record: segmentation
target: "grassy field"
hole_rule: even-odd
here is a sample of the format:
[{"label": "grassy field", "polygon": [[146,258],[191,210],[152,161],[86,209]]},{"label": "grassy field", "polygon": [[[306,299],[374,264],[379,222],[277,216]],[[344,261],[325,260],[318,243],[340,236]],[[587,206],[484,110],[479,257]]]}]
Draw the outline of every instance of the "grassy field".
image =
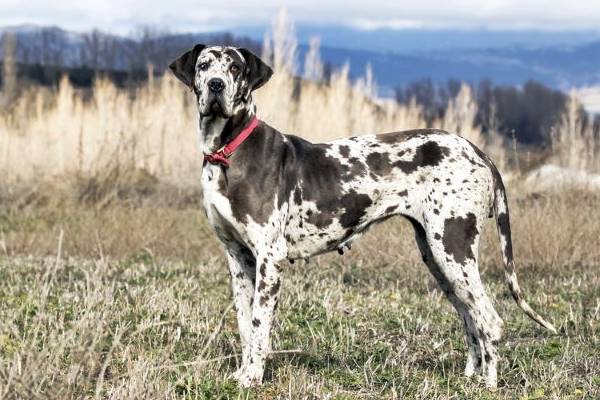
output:
[{"label": "grassy field", "polygon": [[[64,78],[57,88],[16,85],[6,108],[0,110],[0,399],[163,398],[214,399],[378,399],[383,398],[600,399],[600,195],[558,188],[554,193],[536,192],[522,183],[522,173],[544,162],[591,173],[600,171],[600,135],[582,119],[575,94],[549,134],[549,147],[521,152],[506,132],[484,131],[476,123],[477,107],[472,90],[465,84],[433,126],[461,133],[488,153],[510,181],[509,188],[518,275],[529,302],[560,330],[553,337],[522,315],[505,288],[495,228],[490,225],[482,243],[481,272],[507,328],[500,349],[499,389],[489,393],[480,383],[462,377],[466,354],[461,323],[420,260],[410,225],[398,218],[373,229],[344,256],[330,255],[286,266],[281,301],[273,333],[275,353],[268,364],[264,387],[242,392],[228,376],[240,363],[240,350],[224,255],[202,213],[199,180],[202,157],[198,148],[197,117],[193,97],[171,76],[156,79],[150,74],[147,84],[123,90],[100,76],[90,90],[76,89]],[[260,118],[280,129],[318,142],[346,135],[426,127],[423,108],[414,102],[404,105],[377,97],[371,74],[352,82],[347,65],[327,79],[298,80],[295,74],[296,42],[286,21],[276,23],[271,42],[265,41],[276,75],[255,94]],[[323,70],[323,65],[314,56],[312,70]]]},{"label": "grassy field", "polygon": [[499,390],[490,393],[480,383],[462,377],[466,352],[461,323],[419,259],[410,225],[398,218],[374,229],[345,256],[330,255],[287,266],[278,318],[273,334],[275,354],[268,364],[264,387],[242,392],[228,376],[238,365],[240,349],[225,260],[201,213],[196,194],[165,189],[145,197],[136,196],[87,205],[69,196],[44,197],[25,191],[4,194],[0,209],[0,398],[130,398],[251,399],[288,398],[376,399],[383,398],[481,398],[485,399],[596,398],[600,395],[600,298],[599,197],[583,193],[530,193],[522,188],[511,188],[514,231],[519,278],[531,304],[557,325],[560,335],[552,336],[527,319],[514,304],[504,284],[496,236],[490,223],[482,248],[482,275],[506,324],[506,334],[500,348]]}]

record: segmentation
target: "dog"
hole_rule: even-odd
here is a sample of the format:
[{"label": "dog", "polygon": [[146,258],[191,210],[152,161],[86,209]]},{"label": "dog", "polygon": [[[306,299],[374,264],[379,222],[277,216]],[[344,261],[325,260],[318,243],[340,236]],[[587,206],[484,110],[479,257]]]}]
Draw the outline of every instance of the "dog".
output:
[{"label": "dog", "polygon": [[416,241],[424,262],[463,321],[468,349],[465,376],[480,375],[490,389],[497,386],[498,345],[504,326],[481,282],[478,267],[478,248],[484,220],[495,216],[508,286],[518,306],[532,319],[552,332],[557,331],[525,302],[515,274],[507,196],[500,174],[489,157],[462,136],[435,129],[422,129],[347,138],[322,144],[313,144],[296,136],[283,134],[257,118],[252,93],[268,82],[274,71],[248,49],[198,44],[171,63],[169,68],[196,96],[201,144],[204,157],[201,182],[205,215],[224,246],[228,262],[242,348],[241,367],[232,375],[243,388],[261,384],[268,354],[271,350],[270,333],[280,292],[282,270],[278,263],[283,260],[293,261],[336,250],[342,252],[373,225],[397,215],[407,218],[414,227]]}]

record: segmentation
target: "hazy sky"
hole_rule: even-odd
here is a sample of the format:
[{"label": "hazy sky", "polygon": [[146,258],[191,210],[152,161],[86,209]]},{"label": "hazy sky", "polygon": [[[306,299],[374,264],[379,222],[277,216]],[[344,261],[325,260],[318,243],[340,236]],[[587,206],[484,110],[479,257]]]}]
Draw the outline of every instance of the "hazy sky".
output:
[{"label": "hazy sky", "polygon": [[240,25],[263,25],[268,23],[280,8],[285,7],[295,23],[311,23],[321,24],[334,23],[366,29],[389,27],[394,29],[427,27],[436,28],[444,27],[465,28],[516,29],[531,28],[549,30],[600,29],[600,0],[397,0],[393,1],[373,0],[366,1],[346,0],[254,1],[250,0],[216,1],[172,0],[164,1],[118,0],[0,0],[0,26],[23,24],[55,25],[74,30],[85,30],[96,28],[117,33],[129,33],[137,26],[150,24],[176,31],[205,31],[231,28]]}]

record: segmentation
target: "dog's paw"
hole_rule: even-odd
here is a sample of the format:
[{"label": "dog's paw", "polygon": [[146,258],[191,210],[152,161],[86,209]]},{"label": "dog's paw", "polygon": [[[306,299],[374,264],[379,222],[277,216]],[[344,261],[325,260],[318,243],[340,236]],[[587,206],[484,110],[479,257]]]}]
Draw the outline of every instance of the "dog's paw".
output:
[{"label": "dog's paw", "polygon": [[244,369],[245,368],[241,367],[229,375],[228,378],[234,380],[239,381],[241,376],[244,374]]},{"label": "dog's paw", "polygon": [[249,388],[258,386],[262,383],[262,379],[263,371],[258,368],[250,366],[251,367],[241,367],[229,377],[237,381],[239,386],[243,388]]},{"label": "dog's paw", "polygon": [[464,376],[468,378],[475,378],[480,377],[481,372],[482,372],[481,368],[475,367],[474,363],[468,361],[466,366],[464,370]]},{"label": "dog's paw", "polygon": [[489,376],[485,378],[485,385],[487,389],[488,390],[494,392],[497,390],[497,380],[496,376]]}]

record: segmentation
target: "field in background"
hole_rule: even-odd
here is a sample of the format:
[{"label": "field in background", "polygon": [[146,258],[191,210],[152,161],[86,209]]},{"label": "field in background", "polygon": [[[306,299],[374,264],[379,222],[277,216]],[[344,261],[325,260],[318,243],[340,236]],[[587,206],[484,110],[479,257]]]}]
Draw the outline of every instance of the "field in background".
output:
[{"label": "field in background", "polygon": [[[560,186],[543,192],[522,181],[528,166],[546,162],[577,171],[600,173],[599,137],[580,117],[576,95],[551,133],[552,145],[542,154],[524,155],[498,132],[483,132],[475,123],[476,106],[470,88],[464,85],[435,126],[463,134],[488,152],[510,180],[509,186],[518,273],[529,301],[559,327],[560,335],[552,337],[527,320],[514,304],[505,288],[494,228],[489,226],[482,245],[482,272],[507,326],[501,353],[498,393],[487,392],[477,383],[461,377],[466,352],[459,321],[419,259],[410,226],[399,219],[376,227],[345,256],[329,255],[288,267],[274,336],[276,353],[268,368],[265,388],[242,393],[227,377],[239,361],[239,347],[223,255],[203,217],[198,184],[201,162],[193,97],[170,75],[130,91],[99,78],[91,92],[77,91],[64,79],[57,89],[29,88],[0,113],[0,355],[0,398],[285,398],[540,398],[594,398],[600,396],[600,302],[600,229],[599,194]],[[414,103],[405,106],[376,97],[371,75],[352,84],[346,68],[336,72],[326,84],[315,41],[303,65],[313,80],[296,80],[295,41],[287,23],[281,19],[265,44],[265,55],[277,71],[270,83],[255,94],[260,117],[281,130],[319,141],[347,135],[425,127],[422,109]]]}]

